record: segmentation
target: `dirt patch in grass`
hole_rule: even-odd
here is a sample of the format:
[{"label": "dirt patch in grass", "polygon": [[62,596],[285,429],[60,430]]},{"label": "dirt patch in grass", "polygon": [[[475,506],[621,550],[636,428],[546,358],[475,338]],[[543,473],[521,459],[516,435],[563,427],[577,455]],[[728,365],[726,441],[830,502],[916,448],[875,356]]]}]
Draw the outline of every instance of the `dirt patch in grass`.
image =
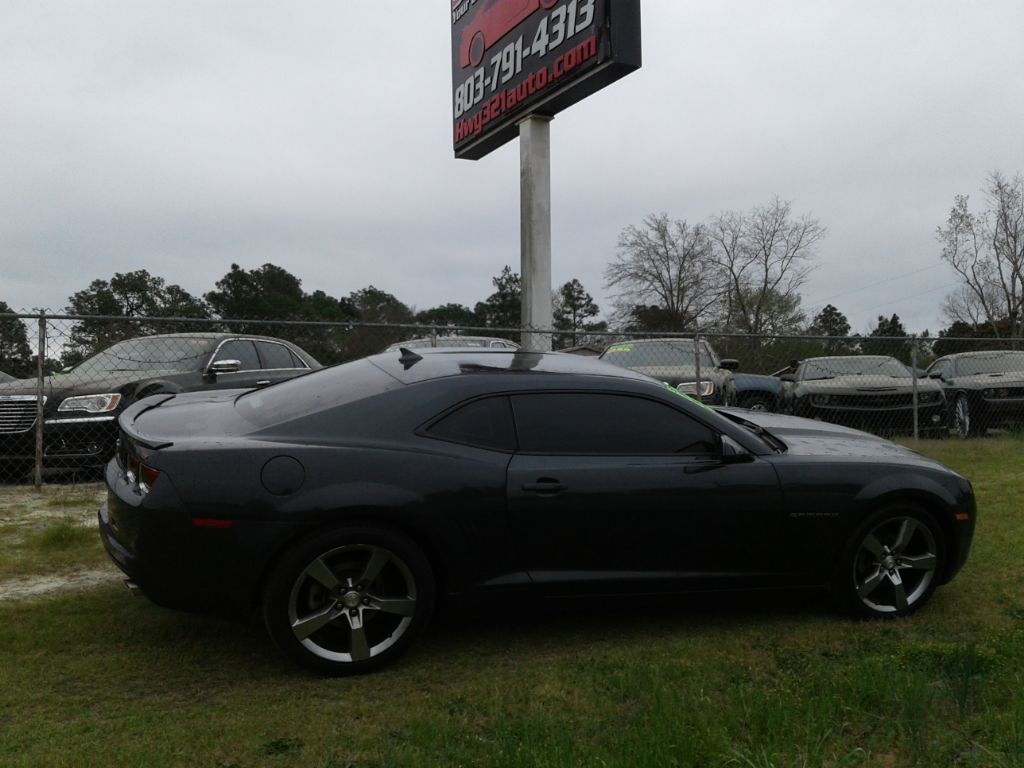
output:
[{"label": "dirt patch in grass", "polygon": [[37,526],[56,520],[74,520],[77,524],[85,526],[95,524],[95,514],[105,497],[105,487],[99,483],[73,486],[46,486],[39,490],[32,488],[0,488],[0,526]]},{"label": "dirt patch in grass", "polygon": [[112,566],[107,568],[60,574],[41,575],[0,581],[0,602],[27,599],[35,599],[50,596],[65,595],[69,592],[82,591],[103,583],[112,583],[124,576]]},{"label": "dirt patch in grass", "polygon": [[52,579],[55,574],[74,574],[96,570],[105,565],[106,558],[96,532],[96,511],[104,500],[105,488],[98,484],[69,486],[47,486],[39,490],[29,487],[0,488],[0,595],[4,592],[4,585],[21,580]]}]

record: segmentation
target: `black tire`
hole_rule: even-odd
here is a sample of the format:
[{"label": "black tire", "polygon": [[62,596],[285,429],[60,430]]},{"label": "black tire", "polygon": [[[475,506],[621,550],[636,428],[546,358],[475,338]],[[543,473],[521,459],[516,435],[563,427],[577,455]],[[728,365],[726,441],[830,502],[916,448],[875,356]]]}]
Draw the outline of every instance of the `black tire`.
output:
[{"label": "black tire", "polygon": [[845,547],[833,576],[832,593],[841,609],[854,616],[862,618],[894,618],[911,614],[927,602],[938,585],[945,565],[946,546],[942,530],[930,513],[916,506],[900,504],[884,508],[874,513],[858,528]]},{"label": "black tire", "polygon": [[774,398],[770,395],[766,393],[753,393],[739,397],[739,406],[751,410],[767,412],[772,412],[776,410]]},{"label": "black tire", "polygon": [[269,577],[263,603],[264,620],[274,642],[297,663],[320,674],[336,676],[369,673],[387,665],[407,649],[429,620],[434,605],[435,587],[430,563],[413,541],[400,532],[371,524],[347,524],[324,530],[301,541],[286,552]]}]

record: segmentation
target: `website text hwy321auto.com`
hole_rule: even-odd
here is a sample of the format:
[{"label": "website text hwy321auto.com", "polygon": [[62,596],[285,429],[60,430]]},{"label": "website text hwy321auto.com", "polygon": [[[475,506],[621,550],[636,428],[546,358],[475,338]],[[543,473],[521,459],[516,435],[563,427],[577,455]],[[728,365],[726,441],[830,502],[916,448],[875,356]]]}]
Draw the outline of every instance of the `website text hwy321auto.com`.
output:
[{"label": "website text hwy321auto.com", "polygon": [[[507,44],[476,69],[454,91],[455,142],[481,134],[487,126],[523,102],[546,90],[584,65],[596,59],[598,54],[597,34],[594,30],[594,0],[574,0],[567,5],[555,8],[549,16],[542,17],[532,43],[520,36]],[[527,59],[544,57],[566,43],[572,46],[548,64],[522,76]],[[517,84],[502,88],[504,84],[518,77],[522,78]],[[478,106],[478,111],[460,120]],[[589,30],[589,37],[581,38]]]}]

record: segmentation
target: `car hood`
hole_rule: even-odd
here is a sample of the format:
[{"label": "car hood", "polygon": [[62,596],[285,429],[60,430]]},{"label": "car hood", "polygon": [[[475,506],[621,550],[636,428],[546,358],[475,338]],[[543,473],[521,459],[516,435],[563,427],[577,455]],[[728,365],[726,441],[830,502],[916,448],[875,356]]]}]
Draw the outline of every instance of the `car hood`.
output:
[{"label": "car hood", "polygon": [[[909,393],[913,391],[914,385],[914,380],[910,378],[886,378],[874,376],[838,376],[832,379],[811,380],[799,382],[799,389],[803,392],[809,392],[826,394],[891,393]],[[917,391],[924,392],[939,391],[941,388],[936,381],[928,379],[917,379]]]},{"label": "car hood", "polygon": [[737,387],[745,387],[777,390],[781,389],[781,381],[779,378],[762,374],[744,373],[733,371],[732,377]]},{"label": "car hood", "polygon": [[829,457],[866,457],[878,459],[894,459],[937,466],[941,466],[908,448],[868,433],[827,422],[773,413],[732,409],[715,409],[732,413],[766,430],[785,444],[789,455]]},{"label": "car hood", "polygon": [[1015,387],[1024,386],[1024,372],[1007,372],[1005,373],[977,374],[970,376],[958,376],[954,379],[956,385],[980,389],[991,388]]},{"label": "car hood", "polygon": [[[106,392],[117,392],[134,382],[182,374],[175,370],[164,371],[153,371],[107,372],[81,372],[73,371],[65,374],[43,377],[43,394],[49,398]],[[34,378],[29,378],[0,383],[0,396],[23,395],[33,395],[37,393],[38,381]]]}]

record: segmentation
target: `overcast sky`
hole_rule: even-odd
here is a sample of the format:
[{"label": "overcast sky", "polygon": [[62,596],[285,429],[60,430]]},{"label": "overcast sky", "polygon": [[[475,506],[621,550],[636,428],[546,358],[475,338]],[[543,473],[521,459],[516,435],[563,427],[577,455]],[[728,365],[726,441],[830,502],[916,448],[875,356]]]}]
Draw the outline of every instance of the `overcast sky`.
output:
[{"label": "overcast sky", "polygon": [[[453,300],[471,306],[491,293],[490,277],[519,262],[518,143],[511,143],[478,162],[453,159],[451,126],[450,8],[444,0],[326,0],[289,2],[193,0],[6,0],[0,10],[0,299],[17,309],[63,309],[70,294],[114,273],[143,268],[200,295],[235,263],[249,269],[271,261],[301,277],[305,289],[340,296],[372,284],[421,309]],[[867,331],[877,315],[897,313],[913,332],[943,327],[939,304],[957,281],[940,260],[935,235],[958,193],[978,194],[989,172],[1024,173],[1024,4],[1018,0],[705,1],[643,0],[643,68],[554,119],[552,124],[553,276],[556,284],[577,276],[607,310],[602,274],[622,229],[654,211],[697,223],[722,210],[749,208],[778,196],[829,228],[802,296],[809,312],[832,302],[849,317],[855,331]]]}]

